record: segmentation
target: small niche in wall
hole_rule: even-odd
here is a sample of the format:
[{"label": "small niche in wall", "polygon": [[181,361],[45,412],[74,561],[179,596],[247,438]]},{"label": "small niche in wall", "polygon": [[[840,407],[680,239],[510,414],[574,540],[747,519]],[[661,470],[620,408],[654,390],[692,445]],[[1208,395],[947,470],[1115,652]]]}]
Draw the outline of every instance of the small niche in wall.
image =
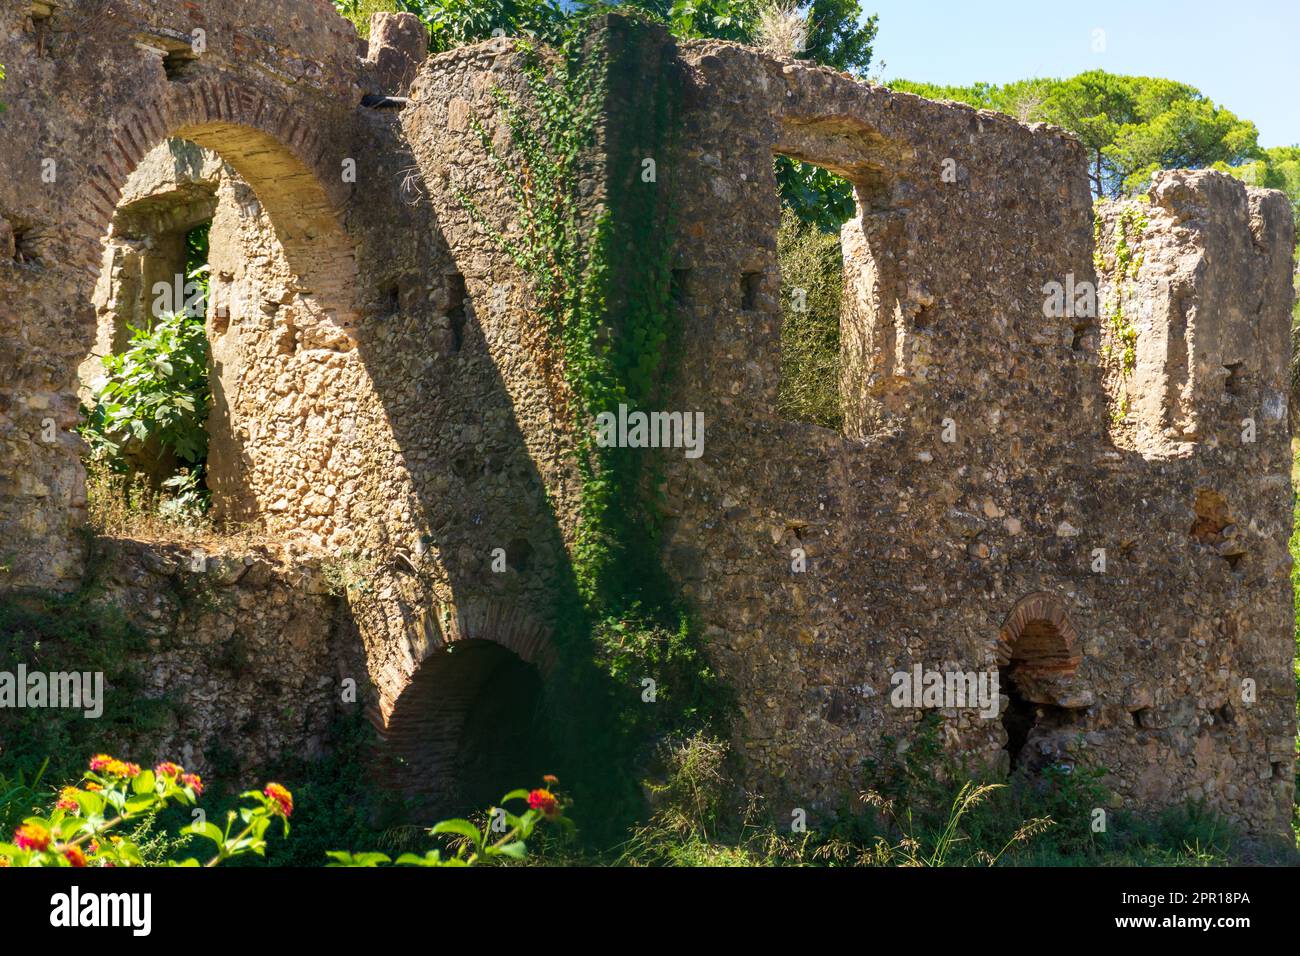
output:
[{"label": "small niche in wall", "polygon": [[31,3],[30,16],[31,31],[35,39],[38,56],[44,56],[47,51],[52,30],[52,24],[54,9],[52,4],[35,0]]},{"label": "small niche in wall", "polygon": [[1074,325],[1071,345],[1072,351],[1083,351],[1089,334],[1093,327],[1091,323],[1084,323]]},{"label": "small niche in wall", "polygon": [[1243,363],[1238,362],[1225,365],[1227,374],[1225,380],[1225,392],[1231,396],[1237,396],[1242,394],[1243,376]]},{"label": "small niche in wall", "polygon": [[170,50],[165,53],[163,60],[164,71],[168,81],[174,82],[186,80],[194,75],[198,58],[189,46]]},{"label": "small niche in wall", "polygon": [[753,311],[758,309],[758,301],[762,286],[763,274],[759,272],[744,272],[741,277],[741,309],[747,311]]},{"label": "small niche in wall", "polygon": [[463,345],[466,314],[467,289],[464,277],[459,273],[449,273],[445,278],[448,304],[447,311],[451,334],[451,351],[455,353],[460,351]]},{"label": "small niche in wall", "polygon": [[690,292],[689,290],[691,274],[691,269],[672,269],[670,283],[671,297],[673,302],[680,304],[684,303],[688,300]]}]

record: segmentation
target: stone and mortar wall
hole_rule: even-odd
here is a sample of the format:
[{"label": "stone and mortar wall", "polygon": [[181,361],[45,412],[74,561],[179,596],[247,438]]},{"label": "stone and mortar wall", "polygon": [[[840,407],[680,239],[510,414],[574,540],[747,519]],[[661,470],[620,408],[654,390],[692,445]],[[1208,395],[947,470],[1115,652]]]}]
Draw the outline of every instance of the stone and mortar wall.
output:
[{"label": "stone and mortar wall", "polygon": [[[1158,179],[1151,204],[1184,205],[1166,219],[1153,215],[1149,241],[1196,275],[1184,294],[1204,314],[1205,364],[1245,361],[1230,401],[1202,401],[1200,443],[1174,460],[1111,438],[1114,384],[1108,376],[1101,316],[1048,317],[1046,283],[1094,283],[1092,208],[1080,146],[1059,130],[1021,125],[1004,116],[873,88],[827,70],[780,62],[734,45],[702,41],[681,45],[688,109],[673,184],[679,233],[676,267],[689,278],[680,408],[704,410],[709,424],[707,452],[698,463],[670,455],[668,496],[675,520],[664,554],[705,620],[711,657],[738,693],[743,718],[735,739],[755,780],[792,806],[832,809],[861,781],[860,768],[885,735],[907,741],[923,711],[890,706],[891,675],[919,664],[929,670],[987,672],[1007,663],[1008,643],[1037,619],[1057,618],[1077,665],[1052,696],[1056,724],[1028,743],[1047,759],[1103,765],[1123,807],[1144,811],[1201,797],[1257,832],[1283,833],[1290,815],[1294,724],[1289,558],[1289,434],[1284,415],[1291,240],[1280,195],[1251,191],[1216,173]],[[855,183],[860,216],[845,226],[846,304],[842,325],[846,435],[777,419],[772,411],[781,368],[773,151],[820,164]],[[944,711],[947,747],[973,764],[1006,762],[1004,728],[968,709]],[[1226,498],[1231,519],[1215,534],[1202,534],[1207,489]],[[762,276],[753,310],[742,309],[744,275]],[[1255,408],[1258,439],[1243,445],[1238,420]],[[807,553],[807,572],[791,572],[796,547]],[[1255,702],[1242,703],[1244,679],[1256,683]],[[1106,572],[1093,572],[1098,548],[1106,551]],[[1229,562],[1218,539],[1237,536]]]},{"label": "stone and mortar wall", "polygon": [[356,654],[339,638],[346,629],[333,628],[340,604],[332,580],[319,561],[290,559],[261,547],[213,549],[197,562],[195,548],[123,540],[109,543],[96,580],[97,598],[120,608],[129,622],[150,639],[151,648],[140,696],[168,701],[170,721],[149,738],[130,742],[132,758],[142,762],[173,758],[201,772],[235,772],[238,780],[222,779],[225,786],[252,784],[257,769],[287,758],[317,759],[328,750],[331,724],[349,710],[344,703],[343,680],[356,672]]},{"label": "stone and mortar wall", "polygon": [[[705,625],[708,654],[741,702],[735,742],[751,779],[789,806],[833,809],[885,735],[907,739],[921,713],[888,706],[889,675],[914,666],[971,672],[1005,666],[1017,640],[1046,620],[1064,642],[1071,672],[1034,692],[1069,718],[1030,741],[1048,757],[1104,763],[1124,806],[1145,810],[1201,796],[1258,832],[1281,832],[1289,815],[1294,726],[1287,541],[1290,495],[1283,379],[1290,289],[1277,284],[1291,245],[1276,199],[1212,175],[1159,180],[1142,244],[1151,248],[1134,279],[1156,336],[1188,316],[1192,386],[1172,390],[1141,334],[1137,375],[1116,381],[1103,314],[1080,321],[1044,315],[1045,282],[1095,282],[1093,213],[1080,146],[1062,132],[959,106],[936,104],[722,42],[691,42],[663,52],[680,88],[676,155],[660,158],[659,184],[672,192],[683,339],[671,408],[706,413],[705,457],[666,456],[667,562]],[[566,573],[577,491],[562,378],[518,272],[462,201],[507,233],[516,214],[477,137],[480,124],[509,164],[511,143],[492,91],[523,95],[519,53],[502,39],[417,62],[420,40],[402,20],[366,50],[324,0],[169,6],[112,0],[58,13],[38,44],[21,2],[0,2],[1,99],[0,216],[17,238],[0,272],[0,544],[10,568],[5,587],[68,585],[80,574],[81,474],[75,437],[77,367],[93,349],[101,244],[132,168],[172,136],[215,150],[240,178],[217,211],[214,281],[245,293],[211,329],[233,482],[249,492],[238,513],[299,553],[325,555],[347,571],[337,630],[315,596],[286,592],[255,628],[257,674],[274,673],[277,641],[313,662],[282,686],[324,694],[346,655],[377,720],[405,747],[444,694],[420,669],[460,640],[494,641],[546,671],[549,591]],[[844,435],[775,417],[780,351],[773,152],[819,163],[855,182],[861,214],[845,227]],[[953,710],[945,743],[974,762],[1005,760],[1002,724]],[[212,715],[228,705],[219,676],[191,655],[166,681],[207,676]],[[594,205],[604,180],[645,158],[611,151],[589,185]],[[191,63],[164,62],[200,24],[210,51]],[[359,107],[370,93],[410,94],[401,112]],[[148,576],[122,582],[123,601],[148,604]],[[312,738],[327,705],[284,733]],[[1256,409],[1256,442],[1241,442],[1239,420]],[[490,573],[493,548],[507,549],[511,571]],[[41,156],[56,159],[56,182],[40,182]],[[1151,388],[1184,403],[1171,420]],[[55,443],[38,441],[45,417],[61,427]],[[1231,399],[1217,391],[1215,368],[1229,370]],[[213,646],[230,644],[234,630],[213,624]],[[791,573],[793,549],[806,551],[808,571]],[[1246,677],[1259,688],[1251,705],[1239,697]],[[94,42],[81,15],[95,7]]]}]

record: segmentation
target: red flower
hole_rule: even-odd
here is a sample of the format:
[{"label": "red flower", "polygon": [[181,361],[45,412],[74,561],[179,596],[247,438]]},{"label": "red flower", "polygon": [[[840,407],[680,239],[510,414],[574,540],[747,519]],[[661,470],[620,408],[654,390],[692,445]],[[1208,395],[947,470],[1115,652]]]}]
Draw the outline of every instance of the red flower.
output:
[{"label": "red flower", "polygon": [[553,818],[559,815],[560,809],[558,801],[550,790],[539,788],[531,791],[528,796],[528,804],[531,809],[539,810],[546,818]]},{"label": "red flower", "polygon": [[14,842],[20,849],[44,851],[48,848],[51,838],[50,832],[43,826],[39,824],[25,824],[14,831]]},{"label": "red flower", "polygon": [[56,805],[56,809],[61,809],[67,811],[79,811],[79,805],[76,799],[76,795],[79,791],[74,787],[65,787],[61,792],[60,797]]},{"label": "red flower", "polygon": [[166,761],[158,764],[155,768],[155,775],[168,779],[174,779],[180,777],[184,772],[183,768],[174,762]]},{"label": "red flower", "polygon": [[203,795],[204,785],[199,774],[193,773],[184,773],[181,777],[182,783],[194,791],[195,796]]},{"label": "red flower", "polygon": [[113,758],[106,754],[99,754],[92,758],[89,765],[89,769],[94,772],[101,772],[107,770],[111,764],[116,762]]},{"label": "red flower", "polygon": [[263,794],[277,803],[277,810],[286,818],[292,815],[293,809],[293,798],[289,790],[277,783],[272,782],[268,784]]},{"label": "red flower", "polygon": [[68,860],[72,867],[84,867],[88,865],[86,859],[80,848],[74,845],[70,845],[63,848],[63,856]]},{"label": "red flower", "polygon": [[138,764],[132,763],[121,764],[119,775],[130,778],[136,777],[140,775],[142,770]]}]

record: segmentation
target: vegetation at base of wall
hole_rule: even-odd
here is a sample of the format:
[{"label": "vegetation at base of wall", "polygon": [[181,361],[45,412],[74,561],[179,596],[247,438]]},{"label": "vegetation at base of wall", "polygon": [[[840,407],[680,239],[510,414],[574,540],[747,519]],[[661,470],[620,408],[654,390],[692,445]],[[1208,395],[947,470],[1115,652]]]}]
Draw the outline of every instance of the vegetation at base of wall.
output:
[{"label": "vegetation at base of wall", "polygon": [[[173,725],[178,705],[166,699],[142,697],[144,670],[152,644],[148,636],[131,626],[117,609],[103,601],[93,567],[84,584],[70,594],[8,592],[0,596],[0,670],[15,674],[20,664],[29,672],[103,673],[103,715],[86,720],[81,709],[0,707],[0,779],[21,782],[42,775],[47,782],[73,779],[80,772],[85,751],[109,749],[156,735]],[[101,552],[97,560],[109,559]]]},{"label": "vegetation at base of wall", "polygon": [[[1292,560],[1291,579],[1292,588],[1295,598],[1295,656],[1292,663],[1295,676],[1297,697],[1296,708],[1297,727],[1296,746],[1297,758],[1292,823],[1296,838],[1296,845],[1300,848],[1300,497],[1297,498],[1293,506],[1293,528],[1289,543],[1289,549]],[[1293,484],[1295,472],[1300,468],[1300,455],[1293,462]]]},{"label": "vegetation at base of wall", "polygon": [[843,423],[839,376],[840,316],[844,282],[842,253],[839,233],[827,233],[803,221],[789,209],[784,210],[777,236],[777,254],[782,276],[781,382],[778,394],[778,410],[783,418],[839,429]]},{"label": "vegetation at base of wall", "polygon": [[1093,833],[1094,810],[1110,803],[1101,768],[1056,768],[1035,779],[1019,775],[1000,780],[996,773],[973,772],[942,753],[937,715],[926,719],[908,747],[884,763],[864,765],[862,790],[847,796],[841,809],[799,830],[772,812],[768,801],[755,794],[737,794],[726,769],[727,745],[699,735],[670,745],[666,761],[669,772],[656,794],[656,811],[646,824],[632,828],[626,841],[610,853],[593,855],[569,844],[544,848],[532,862],[542,865],[907,867],[918,866],[1196,866],[1287,861],[1284,848],[1262,849],[1239,839],[1230,826],[1203,807],[1190,803],[1149,817],[1108,810],[1106,833]]}]

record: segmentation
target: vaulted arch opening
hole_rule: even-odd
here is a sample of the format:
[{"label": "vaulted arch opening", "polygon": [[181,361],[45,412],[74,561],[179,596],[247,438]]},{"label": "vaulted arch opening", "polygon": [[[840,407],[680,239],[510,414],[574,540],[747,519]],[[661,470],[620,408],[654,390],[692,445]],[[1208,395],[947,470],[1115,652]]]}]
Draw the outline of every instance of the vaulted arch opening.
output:
[{"label": "vaulted arch opening", "polygon": [[[210,120],[184,125],[131,163],[112,166],[109,181],[95,186],[97,197],[116,197],[116,206],[102,235],[97,282],[92,296],[97,326],[90,354],[78,371],[87,414],[83,434],[92,446],[91,516],[111,531],[120,496],[126,498],[125,522],[134,514],[183,503],[184,518],[294,533],[323,542],[338,530],[340,478],[330,476],[331,454],[340,444],[319,407],[323,382],[344,375],[370,387],[356,351],[356,259],[325,186],[288,145],[261,128]],[[131,488],[148,500],[131,502]]]},{"label": "vaulted arch opening", "polygon": [[1077,633],[1057,598],[1051,594],[1037,593],[1020,600],[1000,630],[998,651],[999,687],[1009,701],[1000,718],[1007,737],[1005,746],[1010,770],[1034,774],[1066,757],[1069,740],[1079,726],[1091,695],[1081,690],[1075,676],[1080,660],[1076,651]]},{"label": "vaulted arch opening", "polygon": [[395,704],[384,733],[391,786],[403,793],[416,817],[431,817],[441,813],[468,813],[494,804],[509,790],[532,784],[549,770],[543,720],[541,715],[543,684],[540,670],[507,648],[487,639],[458,640],[435,652],[421,664]]}]

